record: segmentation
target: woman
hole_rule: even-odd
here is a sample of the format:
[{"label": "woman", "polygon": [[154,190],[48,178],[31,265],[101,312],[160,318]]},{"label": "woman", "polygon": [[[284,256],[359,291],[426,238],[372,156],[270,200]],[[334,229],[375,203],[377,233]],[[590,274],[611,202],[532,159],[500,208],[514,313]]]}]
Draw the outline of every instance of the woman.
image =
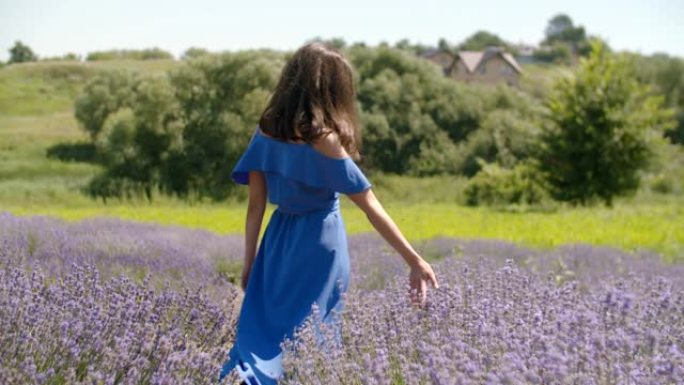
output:
[{"label": "woman", "polygon": [[[285,65],[275,91],[261,117],[247,149],[233,170],[232,177],[236,183],[249,184],[249,198],[245,229],[245,260],[241,283],[245,294],[238,322],[236,340],[220,373],[219,381],[235,368],[246,384],[276,384],[282,372],[280,344],[284,338],[292,338],[294,330],[310,315],[314,304],[318,307],[321,321],[331,323],[343,305],[341,294],[347,290],[349,278],[349,258],[345,228],[339,208],[339,193],[346,194],[367,216],[371,224],[404,259],[410,268],[409,278],[413,300],[422,303],[426,297],[427,283],[437,288],[437,281],[432,269],[410,245],[376,198],[367,179],[352,159],[358,158],[360,142],[352,67],[340,52],[322,43],[314,42],[301,47]],[[276,206],[257,250],[257,243],[267,199]]]}]

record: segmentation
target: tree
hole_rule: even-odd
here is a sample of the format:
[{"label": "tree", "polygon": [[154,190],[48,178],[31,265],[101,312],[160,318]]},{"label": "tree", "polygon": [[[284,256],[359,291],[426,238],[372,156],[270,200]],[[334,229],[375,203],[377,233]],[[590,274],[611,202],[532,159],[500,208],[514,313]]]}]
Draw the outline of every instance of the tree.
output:
[{"label": "tree", "polygon": [[513,49],[505,40],[496,35],[486,31],[478,31],[463,41],[458,47],[459,50],[481,51],[491,46],[496,46],[501,47],[515,55],[517,51]]},{"label": "tree", "polygon": [[345,40],[341,37],[336,37],[329,39],[325,39],[319,36],[310,39],[305,42],[307,43],[314,42],[318,42],[325,43],[337,49],[342,50],[347,46],[347,44]]},{"label": "tree", "polygon": [[412,53],[415,55],[419,55],[424,52],[432,48],[434,48],[429,45],[418,43],[411,43],[409,39],[403,38],[398,41],[394,44],[394,48],[404,51]]},{"label": "tree", "polygon": [[16,41],[14,46],[9,50],[10,56],[8,63],[10,64],[14,63],[18,63],[34,61],[38,60],[38,57],[34,53],[29,46],[25,45],[20,41]]},{"label": "tree", "polygon": [[182,61],[183,60],[187,60],[192,59],[211,54],[207,49],[196,47],[191,47],[184,51],[184,52],[181,56]]},{"label": "tree", "polygon": [[395,48],[403,50],[407,50],[411,49],[411,44],[409,40],[410,39],[403,38],[395,43]]},{"label": "tree", "polygon": [[445,77],[439,68],[427,61],[396,49],[374,48],[354,48],[349,55],[359,79],[357,96],[363,129],[363,165],[390,173],[418,175],[451,174],[474,175],[480,167],[474,158],[482,157],[489,161],[504,159],[501,164],[510,165],[527,156],[528,146],[535,125],[533,117],[539,116],[539,107],[533,105],[535,101],[507,87],[494,87],[464,84]]},{"label": "tree", "polygon": [[444,38],[440,38],[438,41],[438,49],[441,51],[447,52],[451,52],[452,50],[450,43],[445,39]]},{"label": "tree", "polygon": [[540,168],[550,186],[551,193],[556,199],[584,205],[598,198],[610,206],[614,197],[636,190],[639,184],[639,171],[647,166],[653,155],[655,146],[662,142],[664,131],[673,125],[672,111],[663,107],[663,98],[650,95],[650,89],[635,80],[633,65],[622,57],[609,53],[600,41],[593,41],[590,56],[581,60],[577,75],[559,79],[554,85],[552,93],[547,102],[549,123],[541,133]]},{"label": "tree", "polygon": [[88,190],[92,195],[105,197],[134,193],[142,193],[151,201],[153,189],[162,185],[162,169],[171,152],[178,150],[181,146],[182,127],[178,117],[178,109],[172,89],[166,77],[146,77],[135,83],[131,107],[124,107],[110,114],[104,123],[102,131],[95,143],[99,160],[106,168],[105,174],[92,180]]},{"label": "tree", "polygon": [[577,44],[587,39],[584,27],[580,26],[574,26],[570,16],[563,14],[558,14],[550,20],[545,30],[545,39],[543,44],[550,44],[556,41],[560,41],[566,43]]},{"label": "tree", "polygon": [[182,146],[171,152],[161,169],[162,188],[179,196],[186,196],[191,193],[216,200],[223,200],[236,188],[230,177],[230,171],[246,147],[261,113],[266,106],[270,92],[275,86],[284,63],[283,55],[274,51],[243,51],[236,53],[227,53],[202,57],[172,72],[170,78],[182,127]]},{"label": "tree", "polygon": [[103,125],[109,115],[121,108],[133,105],[133,86],[137,80],[135,75],[126,71],[112,71],[100,74],[87,83],[80,95],[75,99],[75,116],[77,120],[83,128],[90,135],[91,140],[95,141],[103,127]]},{"label": "tree", "polygon": [[88,53],[85,60],[88,61],[117,60],[143,60],[172,59],[174,58],[172,54],[157,47],[142,49],[115,49],[104,51],[99,51]]},{"label": "tree", "polygon": [[684,60],[677,57],[672,57],[663,53],[659,53],[649,56],[645,56],[635,53],[630,55],[637,63],[636,65],[638,69],[637,77],[643,81],[654,85],[658,92],[665,96],[665,104],[675,110],[677,115],[678,123],[676,127],[666,133],[666,135],[673,143],[684,145]]},{"label": "tree", "polygon": [[59,56],[45,57],[39,60],[44,61],[81,61],[81,56],[75,53],[71,52],[67,53]]},{"label": "tree", "polygon": [[569,46],[567,44],[560,42],[555,42],[549,45],[544,45],[534,52],[533,56],[538,60],[545,62],[557,64],[566,64],[568,65],[572,63],[572,53]]},{"label": "tree", "polygon": [[[601,39],[595,36],[588,37],[583,26],[575,26],[569,16],[565,14],[558,14],[550,20],[545,30],[545,38],[540,45],[545,46],[555,47],[551,50],[553,62],[564,61],[563,58],[553,55],[554,52],[563,55],[560,46],[567,46],[571,52],[572,55],[586,57],[590,53],[591,49],[592,41]],[[604,46],[608,51],[608,45],[604,42],[602,42]]]},{"label": "tree", "polygon": [[[426,175],[445,172],[453,172],[455,148],[436,120],[438,113],[443,122],[453,122],[459,115],[451,112],[456,105],[438,97],[445,94],[447,88],[459,88],[456,83],[445,78],[433,64],[400,50],[383,47],[369,49],[356,49],[349,54],[359,79],[358,98],[364,132],[364,157],[365,165],[375,167],[386,172]],[[440,110],[434,114],[430,112]]]},{"label": "tree", "polygon": [[[151,197],[157,191],[185,198],[222,200],[237,192],[230,178],[230,170],[244,150],[289,54],[266,50],[240,52],[204,55],[188,61],[164,76],[135,75],[129,72],[107,73],[96,77],[84,87],[76,102],[76,116],[83,128],[91,134],[98,159],[105,170],[88,184],[91,195],[103,198],[135,195]],[[355,82],[358,86],[357,104],[364,132],[362,152],[364,166],[388,172],[421,176],[440,174],[475,174],[480,168],[475,159],[479,157],[506,167],[514,167],[529,156],[529,142],[533,140],[534,117],[539,115],[537,103],[507,87],[481,87],[459,83],[445,77],[437,67],[408,50],[353,45],[345,48],[353,65]]]}]

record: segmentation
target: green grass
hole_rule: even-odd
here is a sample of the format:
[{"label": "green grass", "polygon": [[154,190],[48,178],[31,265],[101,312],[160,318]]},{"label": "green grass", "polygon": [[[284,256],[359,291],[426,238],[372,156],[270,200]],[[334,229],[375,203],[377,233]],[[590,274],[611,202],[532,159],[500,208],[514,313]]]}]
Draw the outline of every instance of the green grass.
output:
[{"label": "green grass", "polygon": [[[604,208],[563,208],[553,212],[513,212],[482,208],[472,208],[446,203],[408,204],[390,201],[384,206],[410,240],[416,241],[439,236],[448,236],[468,238],[485,238],[507,240],[530,246],[549,247],[573,243],[586,243],[612,246],[630,250],[644,248],[657,251],[674,260],[684,258],[684,206],[676,203],[664,203],[631,205],[625,202],[612,209]],[[242,233],[244,225],[245,207],[239,204],[212,205],[206,204],[191,206],[178,202],[168,202],[152,204],[137,203],[106,205],[92,204],[85,206],[62,207],[54,205],[26,207],[8,207],[9,212],[19,215],[50,215],[72,220],[98,216],[108,216],[131,220],[208,229],[218,233]],[[350,233],[373,231],[363,213],[344,198],[342,207],[344,220]]]},{"label": "green grass", "polygon": [[55,113],[36,116],[0,116],[0,207],[13,206],[34,207],[48,205],[77,205],[88,204],[89,200],[79,193],[80,187],[86,184],[88,180],[101,169],[97,166],[85,163],[65,162],[49,158],[45,155],[49,147],[58,143],[85,141],[87,137],[77,126],[71,114],[67,113]]},{"label": "green grass", "polygon": [[43,62],[15,64],[0,68],[0,116],[36,116],[72,110],[74,98],[86,83],[90,79],[102,71],[126,69],[143,74],[161,73],[180,66],[183,62],[172,60],[150,60],[144,61],[123,60],[119,61],[109,61],[87,62],[65,61]]},{"label": "green grass", "polygon": [[[72,98],[87,80],[99,70],[125,68],[147,73],[166,71],[179,65],[177,61],[162,60],[158,61],[113,61],[89,63],[57,62],[6,66],[0,69],[0,210],[20,215],[50,215],[72,220],[98,216],[109,216],[132,220],[209,229],[218,233],[241,233],[244,229],[245,203],[233,202],[222,204],[189,204],[166,197],[156,197],[152,204],[143,201],[103,203],[86,197],[78,191],[101,169],[93,164],[60,161],[46,157],[47,150],[55,144],[85,142],[88,138],[73,119]],[[415,178],[368,174],[377,195],[408,238],[414,241],[440,236],[501,239],[539,247],[550,247],[577,242],[612,246],[628,249],[648,248],[663,253],[671,259],[684,259],[684,198],[642,194],[636,199],[621,199],[612,210],[603,207],[585,208],[555,207],[548,211],[518,210],[500,210],[489,208],[471,208],[460,205],[464,179],[451,177]],[[373,231],[364,215],[347,200],[343,199],[343,215],[350,233]]]},{"label": "green grass", "polygon": [[121,60],[117,61],[83,62],[61,61],[14,64],[0,68],[0,208],[9,206],[32,207],[53,204],[59,206],[75,206],[86,205],[91,202],[79,193],[80,188],[100,170],[99,166],[85,163],[65,162],[49,158],[45,155],[51,146],[62,143],[83,143],[88,141],[87,135],[79,129],[73,114],[73,100],[90,78],[105,70],[126,69],[144,74],[161,73],[180,66],[182,62],[171,60],[151,60],[145,61]]}]

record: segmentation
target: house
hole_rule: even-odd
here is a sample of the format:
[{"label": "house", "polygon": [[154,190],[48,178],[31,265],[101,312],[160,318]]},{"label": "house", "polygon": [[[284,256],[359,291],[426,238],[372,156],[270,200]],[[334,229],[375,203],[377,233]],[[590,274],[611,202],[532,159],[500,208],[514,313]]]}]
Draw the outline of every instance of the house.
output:
[{"label": "house", "polygon": [[511,53],[505,52],[501,47],[487,47],[484,51],[458,51],[455,55],[449,52],[434,50],[427,51],[419,56],[434,62],[442,68],[445,76],[458,80],[466,82],[476,82],[490,84],[505,83],[509,85],[517,85],[519,76],[522,72],[520,66]]},{"label": "house", "polygon": [[433,48],[426,51],[420,55],[420,56],[437,64],[441,66],[445,75],[448,75],[448,70],[453,63],[454,55],[449,52],[439,49]]},{"label": "house", "polygon": [[521,42],[521,43],[512,45],[512,48],[516,50],[517,54],[515,58],[519,65],[531,64],[539,62],[535,57],[535,53],[539,48],[535,46],[527,44]]}]

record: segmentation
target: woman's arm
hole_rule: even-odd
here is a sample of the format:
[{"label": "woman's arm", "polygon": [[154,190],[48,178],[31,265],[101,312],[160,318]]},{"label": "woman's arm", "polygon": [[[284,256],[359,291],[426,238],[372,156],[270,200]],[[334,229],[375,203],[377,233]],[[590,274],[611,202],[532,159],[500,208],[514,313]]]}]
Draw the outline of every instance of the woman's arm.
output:
[{"label": "woman's arm", "polygon": [[434,288],[439,287],[434,273],[432,269],[413,248],[403,235],[392,219],[379,202],[371,189],[368,189],[356,194],[349,194],[348,196],[366,215],[369,221],[382,237],[400,254],[411,269],[410,278],[411,288],[419,295],[418,299],[422,303],[425,299],[427,289],[426,282],[431,283]]},{"label": "woman's arm", "polygon": [[249,198],[245,226],[245,251],[241,285],[244,291],[246,287],[251,269],[257,250],[258,239],[265,211],[267,194],[264,176],[261,172],[253,171],[249,171]]}]

